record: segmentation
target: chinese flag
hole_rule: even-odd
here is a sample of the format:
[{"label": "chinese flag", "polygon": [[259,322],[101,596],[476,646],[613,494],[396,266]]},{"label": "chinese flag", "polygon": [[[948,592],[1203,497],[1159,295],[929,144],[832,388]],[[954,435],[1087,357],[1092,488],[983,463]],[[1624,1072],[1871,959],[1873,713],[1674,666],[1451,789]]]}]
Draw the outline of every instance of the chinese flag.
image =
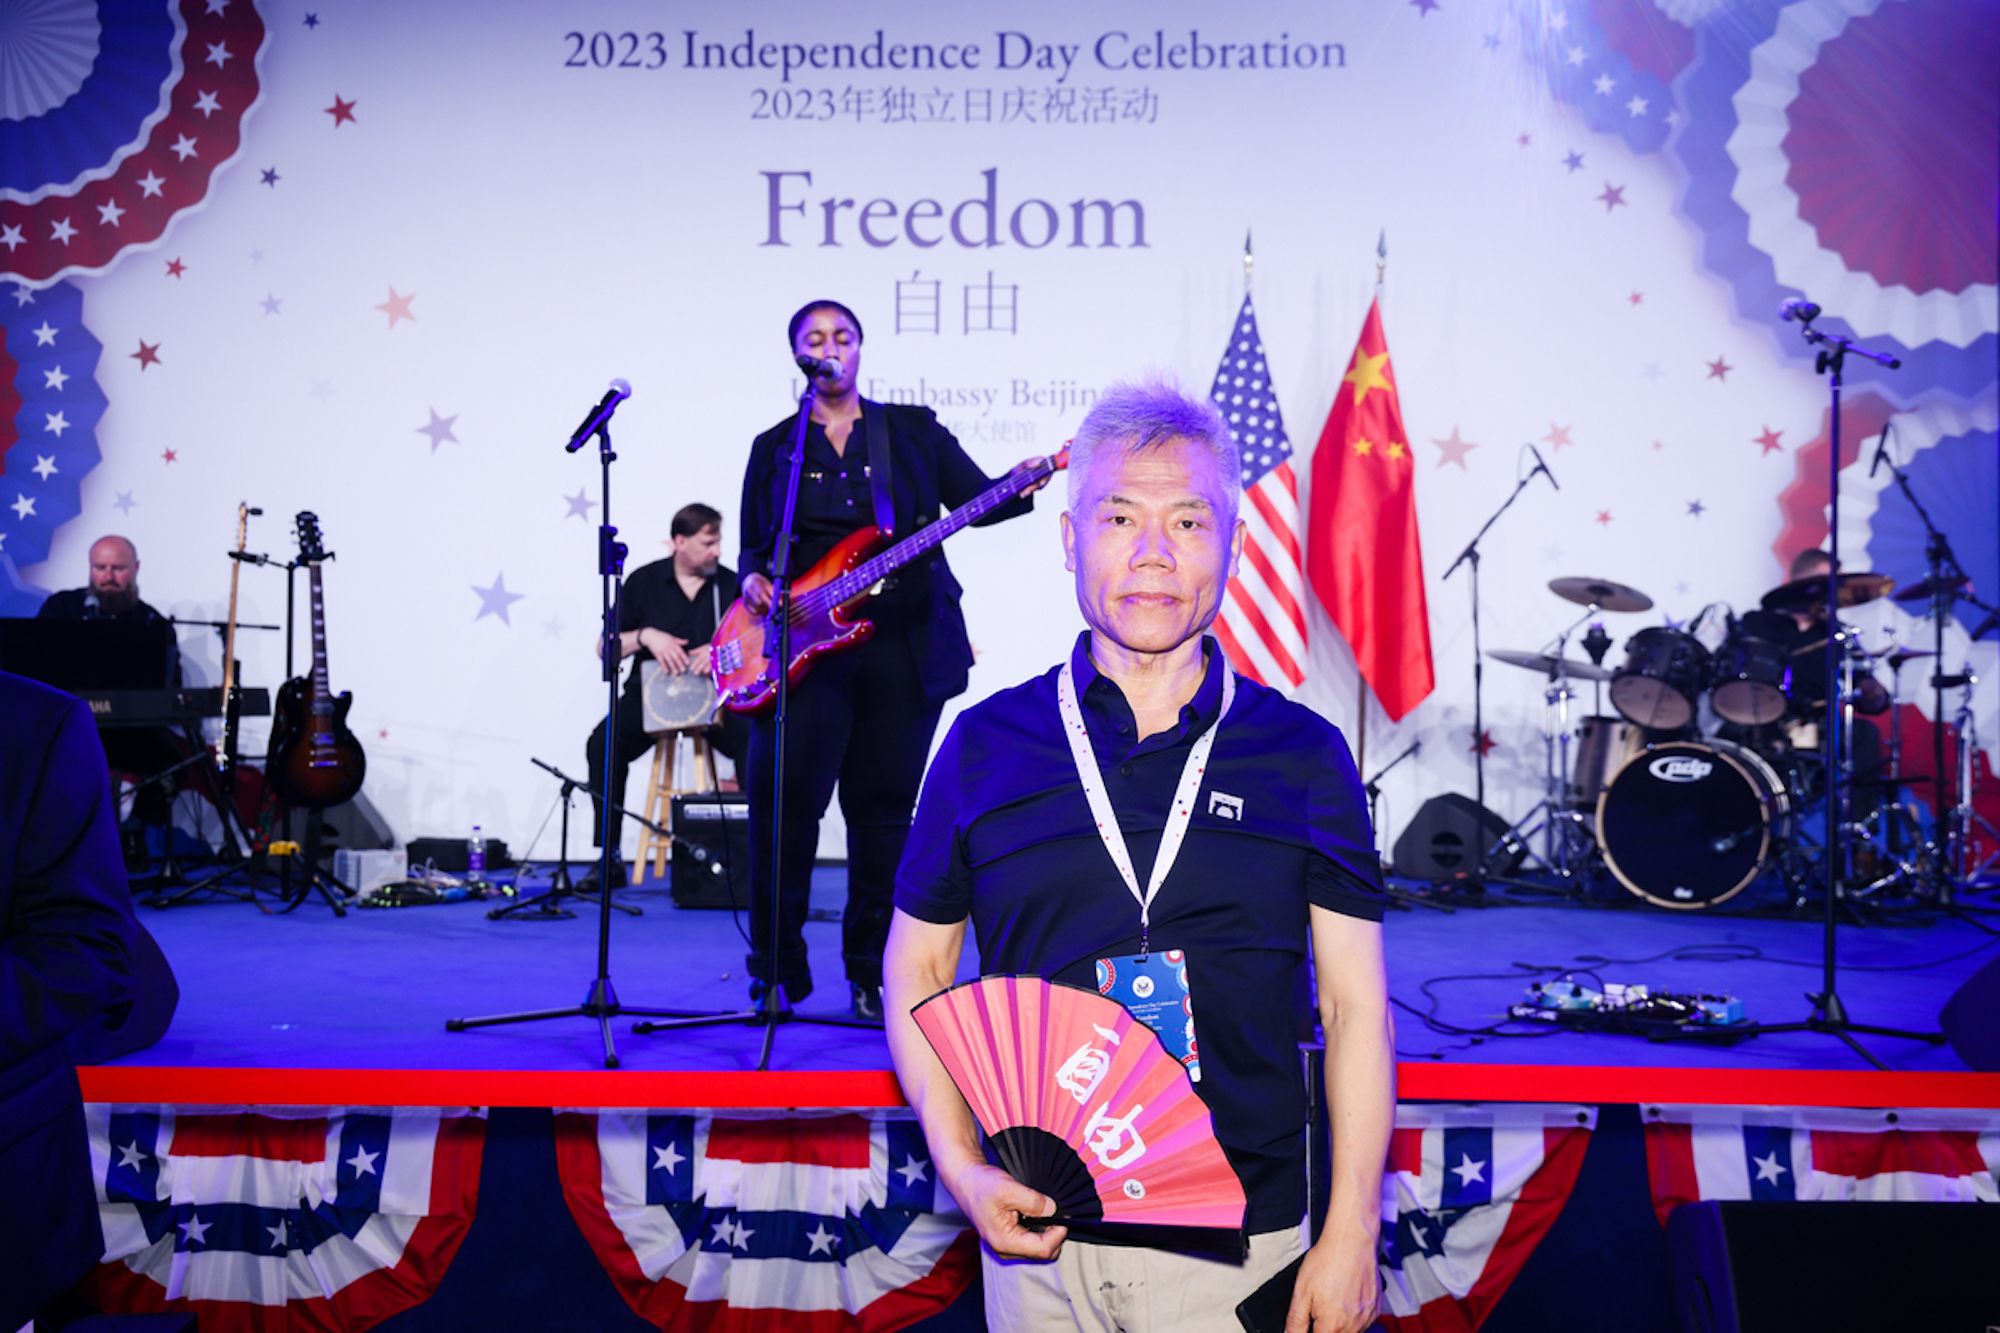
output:
[{"label": "chinese flag", "polygon": [[1432,692],[1435,682],[1413,482],[1413,459],[1404,426],[1378,301],[1371,304],[1349,368],[1337,392],[1313,457],[1307,565],[1310,584],[1346,639],[1364,677],[1392,720],[1400,719]]}]

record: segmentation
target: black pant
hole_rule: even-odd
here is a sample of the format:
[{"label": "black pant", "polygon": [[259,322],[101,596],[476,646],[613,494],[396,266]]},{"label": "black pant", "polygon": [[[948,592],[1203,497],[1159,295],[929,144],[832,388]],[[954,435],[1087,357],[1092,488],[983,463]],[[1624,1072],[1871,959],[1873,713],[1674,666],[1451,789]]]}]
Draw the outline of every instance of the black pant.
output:
[{"label": "black pant", "polygon": [[[813,988],[803,935],[820,824],[837,784],[847,829],[848,891],[843,921],[843,959],[848,980],[879,988],[896,875],[942,703],[925,700],[906,635],[892,630],[881,633],[851,653],[820,659],[789,700],[785,784],[784,874],[780,890],[776,947],[778,979],[795,1002]],[[769,715],[753,718],[746,772],[750,798],[751,976],[771,980],[770,902],[775,724]]]},{"label": "black pant", "polygon": [[[615,715],[618,768],[611,776],[611,800],[623,808],[630,764],[651,751],[656,739],[645,730],[643,700],[636,690],[621,691]],[[591,826],[593,845],[602,846],[602,793],[604,788],[605,724],[601,719],[585,744],[593,815]],[[725,712],[709,734],[710,745],[718,752],[740,762],[749,732],[742,716]]]}]

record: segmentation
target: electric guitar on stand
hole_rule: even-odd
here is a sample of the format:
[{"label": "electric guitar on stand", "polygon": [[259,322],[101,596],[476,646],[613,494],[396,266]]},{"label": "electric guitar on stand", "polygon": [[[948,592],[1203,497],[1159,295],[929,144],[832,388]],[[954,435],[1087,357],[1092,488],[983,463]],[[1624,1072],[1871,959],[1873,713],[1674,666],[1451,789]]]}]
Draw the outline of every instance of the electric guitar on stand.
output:
[{"label": "electric guitar on stand", "polygon": [[365,753],[346,723],[352,704],[352,693],[332,694],[328,682],[322,567],[330,555],[324,549],[316,514],[306,510],[296,517],[300,563],[309,566],[313,660],[311,676],[292,678],[281,687],[275,704],[267,779],[289,805],[315,811],[349,801],[360,791],[366,773]]},{"label": "electric guitar on stand", "polygon": [[[872,526],[853,532],[792,583],[790,685],[795,688],[819,656],[851,650],[873,634],[873,622],[854,614],[886,579],[954,534],[1068,467],[1067,447],[1054,456],[1017,469],[948,516],[883,549],[893,537]],[[752,612],[740,597],[726,613],[712,641],[711,672],[724,705],[737,712],[761,713],[774,706],[778,633],[775,602],[763,615]]]}]

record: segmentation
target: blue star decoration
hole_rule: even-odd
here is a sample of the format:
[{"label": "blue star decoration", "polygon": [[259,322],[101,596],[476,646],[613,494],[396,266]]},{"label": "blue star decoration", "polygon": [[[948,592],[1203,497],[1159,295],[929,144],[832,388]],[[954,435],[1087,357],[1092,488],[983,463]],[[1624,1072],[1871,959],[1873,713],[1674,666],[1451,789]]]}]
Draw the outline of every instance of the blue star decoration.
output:
[{"label": "blue star decoration", "polygon": [[523,599],[524,595],[510,592],[505,588],[504,573],[499,573],[491,586],[484,588],[473,585],[472,589],[481,601],[480,609],[475,617],[475,621],[490,615],[496,616],[511,627],[509,609],[512,603]]},{"label": "blue star decoration", "polygon": [[274,187],[281,178],[275,166],[260,170],[261,184]]},{"label": "blue star decoration", "polygon": [[303,24],[310,29],[316,29],[319,25],[320,21],[316,12],[309,12],[304,15]]},{"label": "blue star decoration", "polygon": [[1689,516],[1695,517],[1699,518],[1705,511],[1705,506],[1698,498],[1687,503],[1687,512]]},{"label": "blue star decoration", "polygon": [[1565,166],[1572,173],[1581,169],[1584,164],[1584,156],[1572,149],[1563,160]]},{"label": "blue star decoration", "polygon": [[432,453],[444,442],[459,442],[453,431],[453,427],[457,418],[457,414],[447,417],[441,417],[434,408],[428,408],[430,421],[425,425],[415,428],[415,433],[426,434],[430,439]]}]

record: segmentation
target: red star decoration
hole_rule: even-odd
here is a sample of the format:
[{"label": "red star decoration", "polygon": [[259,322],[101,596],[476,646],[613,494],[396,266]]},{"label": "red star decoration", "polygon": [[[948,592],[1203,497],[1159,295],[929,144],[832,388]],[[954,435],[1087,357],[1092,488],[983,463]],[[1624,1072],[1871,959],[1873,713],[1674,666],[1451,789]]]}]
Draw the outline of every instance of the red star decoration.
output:
[{"label": "red star decoration", "polygon": [[1607,526],[1613,521],[1611,512],[1608,510],[1599,510],[1595,521],[1602,525]]},{"label": "red star decoration", "polygon": [[1617,207],[1627,205],[1624,196],[1624,186],[1614,186],[1607,181],[1604,191],[1596,199],[1606,205],[1607,214]]},{"label": "red star decoration", "polygon": [[385,740],[389,738],[389,732],[386,728],[378,729],[378,738]]},{"label": "red star decoration", "polygon": [[1733,369],[1723,357],[1719,356],[1715,360],[1707,363],[1709,379],[1725,380],[1728,373]]},{"label": "red star decoration", "polygon": [[169,448],[164,450],[162,456],[164,463],[170,465],[177,461],[177,451],[173,449]]},{"label": "red star decoration", "polygon": [[1517,143],[1524,148],[1529,147],[1532,141],[1531,136],[1527,133],[1522,133],[1517,136]]},{"label": "red star decoration", "polygon": [[178,279],[182,276],[185,270],[185,264],[178,257],[166,263],[166,273]]},{"label": "red star decoration", "polygon": [[1644,296],[1642,291],[1632,291],[1628,297],[1629,304],[1635,307],[1643,303]]},{"label": "red star decoration", "polygon": [[1652,442],[1651,447],[1654,451],[1660,451],[1664,449],[1663,441],[1657,440]]},{"label": "red star decoration", "polygon": [[159,344],[146,344],[142,338],[139,342],[139,350],[130,356],[138,360],[142,371],[150,365],[161,364],[161,360],[158,354]]},{"label": "red star decoration", "polygon": [[1763,433],[1756,438],[1756,442],[1761,446],[1763,456],[1780,451],[1782,431],[1765,426]]},{"label": "red star decoration", "polygon": [[343,101],[336,92],[333,106],[325,109],[325,113],[334,117],[336,130],[342,123],[357,121],[354,113],[355,101]]},{"label": "red star decoration", "polygon": [[414,315],[410,309],[410,304],[414,299],[414,294],[404,295],[398,294],[392,285],[389,289],[388,299],[374,308],[387,314],[389,318],[389,328],[393,329],[400,320],[406,319],[414,321]]},{"label": "red star decoration", "polygon": [[1475,752],[1483,757],[1490,754],[1497,747],[1497,743],[1492,737],[1489,731],[1481,731],[1476,736],[1468,748],[1470,752]]},{"label": "red star decoration", "polygon": [[1558,425],[1552,423],[1550,432],[1543,437],[1543,441],[1551,444],[1553,448],[1558,449],[1573,444],[1570,435],[1571,427]]}]

